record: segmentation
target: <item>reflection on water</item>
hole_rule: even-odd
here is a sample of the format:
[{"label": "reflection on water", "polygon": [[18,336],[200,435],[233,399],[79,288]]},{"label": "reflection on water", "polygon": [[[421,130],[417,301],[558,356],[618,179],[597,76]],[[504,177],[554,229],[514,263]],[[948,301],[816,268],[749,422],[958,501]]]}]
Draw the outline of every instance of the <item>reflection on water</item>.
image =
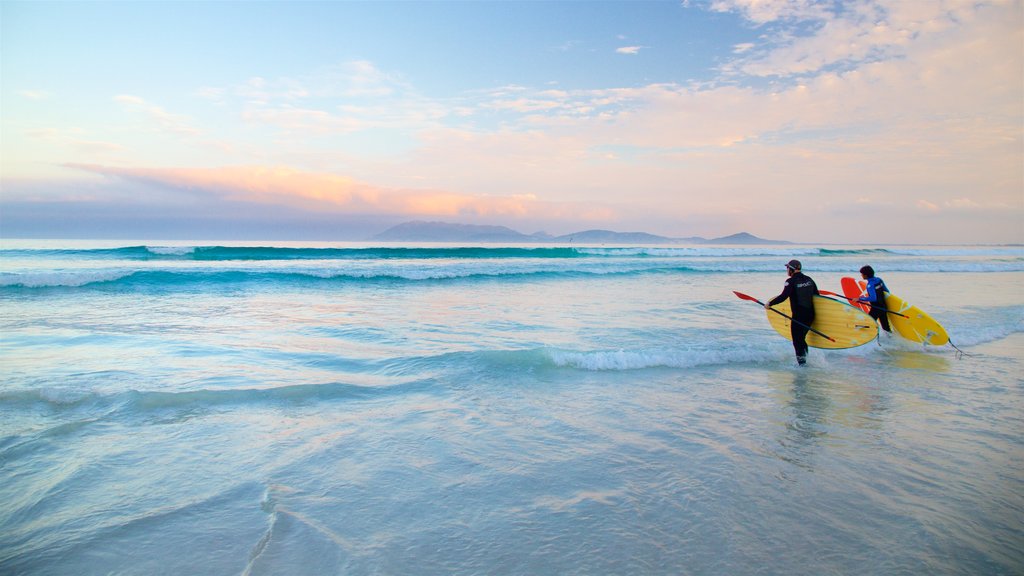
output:
[{"label": "reflection on water", "polygon": [[832,403],[829,397],[805,370],[801,370],[794,374],[777,373],[772,375],[776,384],[775,388],[782,394],[780,401],[780,422],[778,442],[780,449],[776,456],[789,463],[805,468],[810,468],[812,457],[819,442],[828,435],[828,416]]},{"label": "reflection on water", "polygon": [[900,368],[918,370],[923,370],[938,373],[945,373],[949,371],[950,367],[950,363],[948,358],[939,354],[927,353],[920,351],[907,351],[898,350],[887,352],[893,361],[893,365]]},{"label": "reflection on water", "polygon": [[890,409],[888,401],[878,393],[878,388],[863,382],[838,378],[812,370],[772,374],[778,409],[776,435],[778,449],[774,455],[784,461],[807,470],[814,468],[814,459],[826,443],[833,452],[838,446],[855,445],[870,440],[871,436],[879,434],[885,423],[885,414]]}]

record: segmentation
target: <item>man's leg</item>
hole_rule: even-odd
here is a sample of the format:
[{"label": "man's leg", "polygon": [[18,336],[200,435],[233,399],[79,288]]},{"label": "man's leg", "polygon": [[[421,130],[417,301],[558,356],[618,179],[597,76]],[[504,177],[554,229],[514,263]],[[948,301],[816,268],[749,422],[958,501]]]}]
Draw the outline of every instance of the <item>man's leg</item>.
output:
[{"label": "man's leg", "polygon": [[798,363],[798,364],[802,365],[806,363],[806,357],[808,349],[806,342],[806,336],[808,329],[793,322],[791,324],[791,334],[794,348]]},{"label": "man's leg", "polygon": [[882,329],[887,332],[891,332],[886,312],[878,309],[873,306],[868,314],[880,323]]}]

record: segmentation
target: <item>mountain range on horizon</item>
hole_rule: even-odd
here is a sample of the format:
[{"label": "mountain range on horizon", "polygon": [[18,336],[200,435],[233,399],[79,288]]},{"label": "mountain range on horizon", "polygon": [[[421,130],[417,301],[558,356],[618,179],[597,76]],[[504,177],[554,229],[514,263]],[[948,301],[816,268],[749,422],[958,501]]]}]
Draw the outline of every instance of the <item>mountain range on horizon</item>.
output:
[{"label": "mountain range on horizon", "polygon": [[701,237],[672,238],[641,232],[623,232],[595,229],[555,236],[542,232],[524,234],[504,226],[463,224],[441,222],[409,221],[392,227],[372,237],[373,241],[406,242],[469,242],[492,243],[570,243],[593,244],[618,243],[627,244],[792,244],[788,241],[762,239],[746,232],[742,232],[723,237],[708,239]]}]

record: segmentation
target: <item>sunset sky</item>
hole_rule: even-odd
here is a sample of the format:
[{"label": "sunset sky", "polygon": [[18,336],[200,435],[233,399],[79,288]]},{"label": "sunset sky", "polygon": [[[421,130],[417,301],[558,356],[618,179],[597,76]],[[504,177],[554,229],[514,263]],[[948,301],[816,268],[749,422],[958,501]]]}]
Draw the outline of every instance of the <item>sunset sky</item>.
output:
[{"label": "sunset sky", "polygon": [[605,2],[3,2],[0,9],[0,237],[60,237],[361,239],[407,219],[502,225],[521,231],[560,234],[593,228],[710,238],[745,231],[765,238],[832,243],[1024,243],[1024,4],[1014,0],[700,0]]}]

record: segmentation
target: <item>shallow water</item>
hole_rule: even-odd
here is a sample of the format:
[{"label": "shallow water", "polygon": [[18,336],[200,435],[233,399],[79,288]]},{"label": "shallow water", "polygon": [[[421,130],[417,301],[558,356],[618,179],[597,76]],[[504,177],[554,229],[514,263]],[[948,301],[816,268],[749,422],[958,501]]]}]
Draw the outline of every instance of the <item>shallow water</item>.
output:
[{"label": "shallow water", "polygon": [[[1024,249],[998,247],[854,247],[510,248],[461,250],[426,245],[411,251],[347,245],[282,245],[275,249],[98,245],[5,241],[0,256],[0,531],[0,573],[27,574],[436,574],[469,573],[506,574],[1018,574],[1024,571],[1024,370]],[[882,335],[881,342],[846,351],[812,351],[808,368],[796,368],[791,346],[768,326],[761,309],[732,295],[733,289],[767,299],[780,291],[790,255],[797,255],[821,288],[838,292],[839,278],[870,262],[894,291],[940,320],[967,357]]]}]

